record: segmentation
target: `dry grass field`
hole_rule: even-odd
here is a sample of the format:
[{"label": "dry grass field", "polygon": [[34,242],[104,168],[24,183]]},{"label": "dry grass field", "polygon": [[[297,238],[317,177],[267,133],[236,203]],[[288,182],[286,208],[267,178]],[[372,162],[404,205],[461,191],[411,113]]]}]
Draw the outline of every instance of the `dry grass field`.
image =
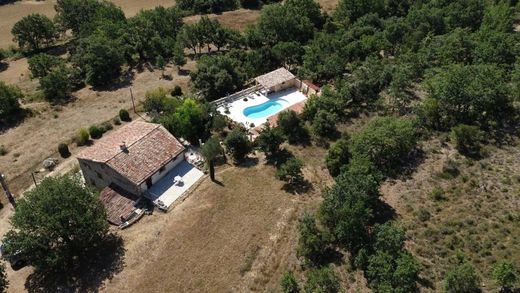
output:
[{"label": "dry grass field", "polygon": [[[422,144],[427,157],[410,178],[385,183],[382,188],[385,200],[395,209],[401,222],[406,229],[410,240],[408,244],[409,249],[420,259],[424,267],[423,276],[435,286],[431,291],[438,292],[445,272],[450,268],[457,253],[461,252],[479,271],[482,277],[485,292],[497,292],[498,288],[491,279],[491,268],[495,262],[505,259],[518,263],[520,259],[520,149],[518,139],[514,144],[501,147],[487,146],[488,157],[476,161],[463,157],[447,144],[441,143],[437,138]],[[453,166],[461,173],[454,176],[445,171],[447,166]]]}]

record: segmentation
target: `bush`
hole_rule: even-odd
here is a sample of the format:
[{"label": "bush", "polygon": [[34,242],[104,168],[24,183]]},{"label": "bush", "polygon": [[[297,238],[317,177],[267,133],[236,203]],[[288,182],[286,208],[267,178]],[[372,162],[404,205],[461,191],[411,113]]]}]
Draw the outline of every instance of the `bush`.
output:
[{"label": "bush", "polygon": [[[9,283],[7,279],[7,275],[5,271],[5,267],[3,263],[1,261],[0,263],[0,293],[2,293],[6,292],[8,287]],[[0,210],[2,206],[0,202]]]},{"label": "bush", "polygon": [[3,145],[0,145],[0,156],[3,156],[7,154],[8,152],[7,148]]},{"label": "bush", "polygon": [[291,144],[297,143],[304,139],[307,134],[304,126],[304,122],[299,116],[296,112],[289,110],[280,113],[278,117],[278,122],[277,120],[278,127],[286,137]]},{"label": "bush", "polygon": [[95,125],[93,125],[89,127],[89,131],[90,137],[94,138],[92,139],[97,139],[101,138],[103,134],[103,130],[97,126]]},{"label": "bush", "polygon": [[315,134],[321,137],[332,137],[337,133],[336,124],[339,118],[335,114],[328,112],[324,110],[319,110],[316,114],[312,122],[312,129]]},{"label": "bush", "polygon": [[245,158],[252,150],[252,145],[248,138],[245,130],[241,128],[235,128],[226,138],[224,141],[227,151],[231,154],[236,163],[242,162]]},{"label": "bush", "polygon": [[66,158],[70,156],[71,154],[69,150],[68,145],[64,143],[60,143],[58,146],[58,151],[62,158]]},{"label": "bush", "polygon": [[466,262],[458,265],[446,273],[443,284],[444,290],[448,293],[458,293],[465,292],[469,293],[474,292],[480,292],[480,278],[477,274],[473,266]]},{"label": "bush", "polygon": [[480,143],[482,139],[482,133],[478,127],[474,126],[461,124],[456,126],[452,128],[451,132],[450,137],[459,152],[465,155],[475,157],[480,155]]},{"label": "bush", "polygon": [[2,81],[0,81],[0,121],[8,121],[13,120],[14,116],[21,111],[20,102],[19,104],[19,99],[23,98],[23,94],[19,88],[15,86],[8,85]]},{"label": "bush", "polygon": [[176,85],[172,91],[171,94],[174,97],[181,96],[183,95],[182,88],[180,86]]},{"label": "bush", "polygon": [[123,121],[128,122],[132,120],[130,116],[128,111],[124,109],[121,109],[119,112],[119,117],[121,121]]},{"label": "bush", "polygon": [[285,272],[282,278],[281,283],[282,292],[285,293],[298,293],[299,291],[299,287],[295,277],[292,271]]},{"label": "bush", "polygon": [[331,146],[328,151],[325,160],[327,168],[332,177],[337,177],[340,173],[348,164],[351,156],[349,150],[349,145],[348,138],[345,137],[339,140],[332,145]]},{"label": "bush", "polygon": [[115,117],[112,119],[112,123],[115,125],[120,125],[121,123],[121,121],[119,117]]},{"label": "bush", "polygon": [[277,178],[286,182],[290,185],[295,185],[301,183],[304,179],[302,171],[303,163],[302,161],[298,159],[293,157],[288,160],[280,166],[276,173]]},{"label": "bush", "polygon": [[298,242],[296,252],[298,258],[303,258],[305,263],[310,265],[317,266],[323,262],[325,254],[325,250],[327,247],[327,243],[322,232],[318,229],[314,215],[305,212],[299,220],[297,228],[298,228]]},{"label": "bush", "polygon": [[323,292],[332,293],[339,292],[340,288],[340,284],[338,279],[333,270],[329,267],[322,267],[322,268],[309,271],[306,275],[307,279],[304,289],[305,292]]},{"label": "bush", "polygon": [[509,289],[513,287],[517,283],[518,279],[517,274],[518,274],[518,270],[515,266],[511,261],[504,260],[499,262],[494,266],[492,275],[497,284],[501,286],[504,289]]},{"label": "bush", "polygon": [[379,117],[373,120],[363,129],[352,137],[350,149],[352,153],[352,158],[361,157],[367,157],[375,166],[388,175],[394,174],[396,168],[400,167],[405,160],[416,146],[417,140],[413,120],[407,118]]},{"label": "bush", "polygon": [[111,123],[107,121],[108,122],[103,122],[99,127],[102,132],[104,133],[113,129],[113,127]]},{"label": "bush", "polygon": [[432,199],[436,201],[440,201],[445,199],[445,192],[442,187],[438,186],[437,186],[433,188],[430,195]]},{"label": "bush", "polygon": [[90,135],[87,129],[83,128],[81,128],[78,132],[78,136],[76,140],[76,142],[78,146],[82,146],[86,144],[87,144],[88,140],[89,142]]},{"label": "bush", "polygon": [[73,86],[69,76],[70,70],[64,66],[61,66],[52,70],[45,76],[40,78],[40,87],[43,92],[46,99],[50,101],[58,101],[63,100],[69,97],[72,91]]}]

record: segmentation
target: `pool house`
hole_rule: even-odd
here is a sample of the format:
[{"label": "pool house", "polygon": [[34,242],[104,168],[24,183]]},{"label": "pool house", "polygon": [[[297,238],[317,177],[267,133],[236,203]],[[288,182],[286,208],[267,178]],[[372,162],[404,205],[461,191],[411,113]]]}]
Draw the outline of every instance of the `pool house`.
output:
[{"label": "pool house", "polygon": [[255,85],[244,90],[218,100],[214,102],[219,112],[236,122],[241,124],[250,131],[253,136],[257,135],[265,123],[275,124],[277,119],[277,115],[284,110],[290,109],[300,113],[309,94],[319,94],[319,88],[308,81],[302,81],[297,78],[291,72],[284,68],[278,69],[257,77],[254,80]]}]

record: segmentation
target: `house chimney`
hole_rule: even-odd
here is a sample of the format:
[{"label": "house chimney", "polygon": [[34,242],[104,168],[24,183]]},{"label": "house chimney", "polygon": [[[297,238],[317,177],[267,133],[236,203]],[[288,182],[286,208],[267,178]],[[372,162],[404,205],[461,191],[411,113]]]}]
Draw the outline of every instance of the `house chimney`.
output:
[{"label": "house chimney", "polygon": [[124,143],[124,140],[120,146],[121,151],[126,152],[128,151],[125,141]]}]

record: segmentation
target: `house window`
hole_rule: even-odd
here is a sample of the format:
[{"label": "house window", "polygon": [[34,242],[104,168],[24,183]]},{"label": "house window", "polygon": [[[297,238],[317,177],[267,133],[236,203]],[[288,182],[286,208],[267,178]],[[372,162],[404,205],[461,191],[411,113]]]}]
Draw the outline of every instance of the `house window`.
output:
[{"label": "house window", "polygon": [[159,174],[165,171],[165,166],[162,166],[159,170]]}]

